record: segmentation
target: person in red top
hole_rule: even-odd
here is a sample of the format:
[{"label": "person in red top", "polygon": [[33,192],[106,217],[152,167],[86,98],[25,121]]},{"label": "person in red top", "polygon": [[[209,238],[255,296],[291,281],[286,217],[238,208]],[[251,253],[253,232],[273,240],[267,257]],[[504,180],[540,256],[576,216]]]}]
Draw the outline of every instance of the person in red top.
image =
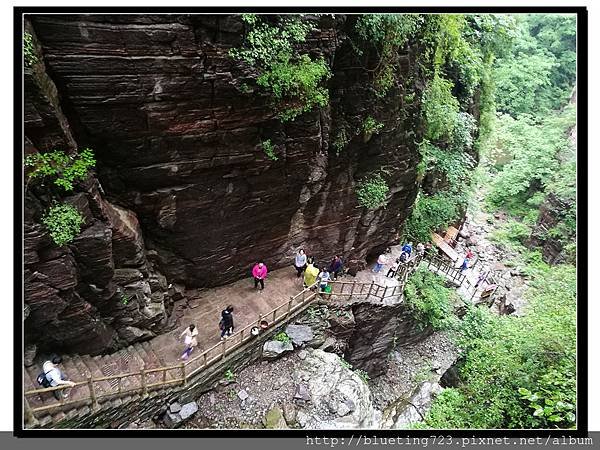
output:
[{"label": "person in red top", "polygon": [[260,287],[261,285],[260,291],[264,290],[264,279],[266,278],[268,271],[266,265],[260,262],[253,267],[252,271],[252,275],[254,279],[254,284],[255,290],[260,283]]},{"label": "person in red top", "polygon": [[472,249],[467,248],[466,258],[470,260],[472,260],[474,255],[472,251],[470,250]]}]

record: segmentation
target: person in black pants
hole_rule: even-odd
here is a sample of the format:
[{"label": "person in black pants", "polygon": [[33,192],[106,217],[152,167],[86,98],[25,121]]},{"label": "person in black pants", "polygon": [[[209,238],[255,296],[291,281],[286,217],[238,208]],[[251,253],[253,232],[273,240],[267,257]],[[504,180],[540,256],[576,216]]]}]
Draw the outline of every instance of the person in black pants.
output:
[{"label": "person in black pants", "polygon": [[232,305],[228,305],[226,309],[222,311],[222,318],[220,323],[221,333],[221,340],[225,339],[233,333],[234,326],[232,313],[234,309]]}]

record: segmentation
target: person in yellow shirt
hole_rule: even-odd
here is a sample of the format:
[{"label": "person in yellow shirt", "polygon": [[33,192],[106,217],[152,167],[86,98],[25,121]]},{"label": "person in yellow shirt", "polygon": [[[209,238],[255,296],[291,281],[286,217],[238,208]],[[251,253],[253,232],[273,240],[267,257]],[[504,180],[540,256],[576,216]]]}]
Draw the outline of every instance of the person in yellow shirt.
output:
[{"label": "person in yellow shirt", "polygon": [[319,274],[319,270],[318,268],[314,266],[314,260],[310,259],[304,273],[304,286],[307,287],[312,286],[316,281],[317,277]]}]

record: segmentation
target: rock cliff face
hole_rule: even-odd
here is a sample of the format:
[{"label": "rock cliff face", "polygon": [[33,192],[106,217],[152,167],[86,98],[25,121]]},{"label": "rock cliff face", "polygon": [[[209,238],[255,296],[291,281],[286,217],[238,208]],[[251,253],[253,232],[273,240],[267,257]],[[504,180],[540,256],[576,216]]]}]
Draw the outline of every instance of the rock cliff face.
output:
[{"label": "rock cliff face", "polygon": [[[39,223],[46,197],[34,189],[26,197],[25,252],[26,303],[31,311],[25,323],[31,341],[47,340],[77,352],[98,352],[151,336],[165,325],[171,302],[169,283],[203,287],[225,283],[244,277],[255,260],[261,259],[272,269],[290,264],[296,248],[302,247],[320,260],[342,253],[349,265],[361,266],[367,256],[394,241],[416,195],[416,167],[418,160],[414,133],[418,134],[417,105],[404,105],[404,93],[415,92],[419,79],[412,52],[401,57],[401,82],[381,100],[374,95],[369,71],[363,68],[371,55],[357,56],[345,36],[352,31],[352,19],[323,17],[306,44],[314,54],[323,55],[332,67],[329,107],[308,112],[293,122],[282,124],[275,118],[268,95],[241,87],[255,75],[253,69],[231,59],[227,50],[240,44],[244,26],[239,16],[179,15],[42,15],[29,17],[41,61],[26,73],[25,118],[26,152],[91,146],[98,160],[97,173],[69,199],[87,217],[85,230],[67,249],[54,248]],[[354,190],[358,179],[383,167],[389,174],[390,194],[386,207],[373,211],[359,207]],[[357,131],[368,115],[385,124],[381,133],[366,140],[357,132],[338,157],[332,149],[332,137],[342,129]],[[269,138],[277,147],[278,161],[269,160],[259,144]]]}]

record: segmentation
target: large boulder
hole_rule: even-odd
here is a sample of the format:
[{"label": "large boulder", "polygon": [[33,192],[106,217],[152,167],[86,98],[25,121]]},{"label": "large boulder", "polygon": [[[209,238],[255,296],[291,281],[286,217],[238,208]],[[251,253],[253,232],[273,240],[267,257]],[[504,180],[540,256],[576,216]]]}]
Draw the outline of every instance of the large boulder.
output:
[{"label": "large boulder", "polygon": [[288,325],[285,330],[285,332],[290,338],[293,344],[297,346],[301,346],[306,343],[311,341],[313,339],[314,335],[311,327],[304,325]]},{"label": "large boulder", "polygon": [[281,356],[283,353],[295,350],[291,342],[272,341],[268,341],[264,343],[262,355],[264,359],[275,359]]},{"label": "large boulder", "polygon": [[267,412],[266,417],[265,415],[264,422],[265,428],[270,429],[287,429],[288,427],[284,417],[283,412],[279,406],[275,406]]},{"label": "large boulder", "polygon": [[344,429],[377,428],[382,414],[374,407],[369,388],[365,382],[355,373],[345,365],[337,355],[319,350],[310,350],[306,359],[302,363],[295,377],[303,380],[302,386],[307,390],[302,395],[304,400],[309,398],[309,401],[297,402],[297,409],[296,420],[302,428],[311,429]]}]

